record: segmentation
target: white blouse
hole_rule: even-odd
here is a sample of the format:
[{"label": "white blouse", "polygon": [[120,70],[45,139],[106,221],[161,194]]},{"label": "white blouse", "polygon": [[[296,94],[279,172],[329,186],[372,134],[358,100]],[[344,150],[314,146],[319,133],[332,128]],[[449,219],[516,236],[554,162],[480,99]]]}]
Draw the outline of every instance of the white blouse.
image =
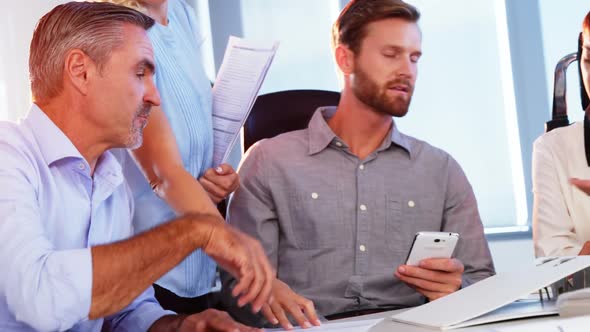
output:
[{"label": "white blouse", "polygon": [[556,129],[539,137],[534,144],[532,165],[534,202],[533,211],[533,234],[535,253],[536,257],[547,256],[556,256],[577,255],[585,242],[590,240],[590,196],[569,183],[570,178],[590,179],[590,168],[586,161],[584,146],[584,122],[578,122],[566,127]]}]

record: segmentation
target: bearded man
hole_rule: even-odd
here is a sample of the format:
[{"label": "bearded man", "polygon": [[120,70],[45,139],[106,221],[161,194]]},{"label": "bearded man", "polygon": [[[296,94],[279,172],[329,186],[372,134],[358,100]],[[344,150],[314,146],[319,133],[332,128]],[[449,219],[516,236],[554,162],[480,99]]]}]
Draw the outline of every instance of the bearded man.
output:
[{"label": "bearded man", "polygon": [[[435,300],[494,274],[494,269],[473,191],[462,169],[449,154],[422,141],[401,133],[392,118],[406,116],[414,89],[421,52],[421,32],[417,23],[420,15],[416,8],[399,0],[359,0],[349,2],[333,26],[333,48],[335,60],[343,79],[341,99],[337,107],[324,107],[317,110],[306,129],[287,133],[258,143],[249,149],[238,172],[243,183],[235,193],[230,204],[229,219],[230,223],[261,241],[278,277],[273,287],[273,302],[263,307],[263,313],[269,321],[290,329],[289,316],[303,327],[319,324],[316,312],[329,318],[338,318],[418,305]],[[417,266],[404,265],[415,234],[420,231],[459,232],[460,237],[453,259],[425,259]]]}]

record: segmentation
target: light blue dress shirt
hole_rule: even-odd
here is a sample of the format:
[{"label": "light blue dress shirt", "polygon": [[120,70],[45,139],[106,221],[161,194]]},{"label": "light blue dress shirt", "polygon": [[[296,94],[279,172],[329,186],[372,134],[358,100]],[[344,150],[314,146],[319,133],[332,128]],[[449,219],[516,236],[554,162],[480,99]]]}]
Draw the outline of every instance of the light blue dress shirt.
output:
[{"label": "light blue dress shirt", "polygon": [[[0,210],[0,331],[100,331],[105,320],[88,320],[91,301],[92,279],[92,260],[90,247],[127,238],[132,234],[131,218],[133,211],[133,203],[116,159],[108,151],[101,155],[91,178],[89,165],[69,139],[37,106],[33,105],[28,115],[20,123],[0,122]],[[151,287],[125,309],[106,320],[114,331],[146,331],[157,319],[172,312],[164,311],[153,297],[153,291]]]},{"label": "light blue dress shirt", "polygon": [[[161,96],[162,108],[167,117],[175,136],[185,169],[197,179],[211,166],[213,145],[211,86],[204,71],[200,51],[202,40],[193,9],[181,0],[170,0],[168,4],[168,26],[157,24],[147,32],[154,48],[156,65],[155,80]],[[123,166],[125,176],[133,192],[136,207],[133,221],[136,232],[140,232],[154,227],[175,217],[174,211],[162,200],[156,196],[135,163],[126,152],[117,151],[117,156]],[[215,280],[216,263],[199,249],[191,254],[176,267],[160,279],[157,284],[183,297],[196,297],[210,292]]]}]

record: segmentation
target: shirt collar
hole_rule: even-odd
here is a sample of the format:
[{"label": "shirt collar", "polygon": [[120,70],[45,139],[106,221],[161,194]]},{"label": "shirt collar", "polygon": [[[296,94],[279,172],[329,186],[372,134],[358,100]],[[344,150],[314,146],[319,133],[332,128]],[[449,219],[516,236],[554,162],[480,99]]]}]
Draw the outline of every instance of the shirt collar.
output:
[{"label": "shirt collar", "polygon": [[[31,131],[48,166],[58,161],[69,158],[80,160],[88,167],[88,163],[71,141],[55,123],[34,103],[29,112],[23,121],[31,128]],[[123,182],[122,167],[113,155],[108,150],[98,158],[94,174],[109,179],[110,182],[116,185]]]},{"label": "shirt collar", "polygon": [[[311,118],[308,128],[309,134],[309,154],[312,155],[320,152],[329,146],[334,140],[339,139],[329,126],[327,122],[335,113],[338,110],[336,106],[319,107]],[[379,151],[387,149],[391,147],[391,143],[404,149],[411,156],[411,148],[410,143],[406,136],[398,130],[394,121],[389,135],[391,139],[389,140],[385,140],[378,149]]]},{"label": "shirt collar", "polygon": [[50,165],[59,160],[67,158],[77,158],[84,159],[80,153],[70,140],[52,120],[35,104],[33,104],[29,112],[23,121],[25,123],[31,128],[31,131],[36,140],[42,154],[47,164]]},{"label": "shirt collar", "polygon": [[308,129],[309,131],[309,154],[312,155],[317,153],[323,150],[337,137],[330,127],[328,126],[327,122],[335,113],[338,107],[332,106],[328,107],[321,107],[316,110],[310,121]]}]

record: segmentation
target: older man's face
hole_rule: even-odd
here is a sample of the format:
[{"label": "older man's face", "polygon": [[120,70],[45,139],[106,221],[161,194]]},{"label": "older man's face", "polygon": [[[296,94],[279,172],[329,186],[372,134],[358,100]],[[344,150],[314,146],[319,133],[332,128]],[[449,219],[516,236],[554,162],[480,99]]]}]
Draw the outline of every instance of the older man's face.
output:
[{"label": "older man's face", "polygon": [[138,148],[142,142],[142,132],[147,123],[151,108],[160,104],[160,97],[153,80],[154,70],[154,57],[152,45],[147,36],[146,31],[139,27],[126,23],[123,28],[124,45],[112,52],[111,57],[102,69],[96,79],[92,81],[91,91],[97,111],[93,113],[93,121],[103,128],[105,140],[115,147]]}]

